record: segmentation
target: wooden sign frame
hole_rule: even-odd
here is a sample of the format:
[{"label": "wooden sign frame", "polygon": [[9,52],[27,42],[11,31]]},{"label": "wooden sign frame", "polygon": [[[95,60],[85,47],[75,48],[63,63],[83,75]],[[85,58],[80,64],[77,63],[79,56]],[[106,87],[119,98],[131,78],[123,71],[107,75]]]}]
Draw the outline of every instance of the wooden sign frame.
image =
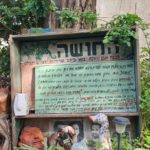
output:
[{"label": "wooden sign frame", "polygon": [[[22,72],[21,61],[22,61],[21,56],[21,47],[24,42],[37,42],[50,40],[55,41],[59,40],[76,39],[83,39],[87,37],[90,39],[91,38],[100,38],[102,39],[106,33],[106,32],[91,33],[87,32],[78,32],[80,33],[75,32],[71,33],[64,32],[60,33],[51,33],[45,34],[17,35],[11,35],[9,40],[11,57],[11,89],[12,109],[12,113],[13,111],[13,103],[16,93],[20,93],[24,92],[23,89],[25,88],[23,83],[22,80],[23,77],[27,79],[28,82],[28,76],[24,76],[24,72]],[[20,117],[15,116],[13,112],[12,115],[12,120],[13,128],[12,126],[13,136],[13,145],[16,145],[17,141],[17,134],[16,127],[18,123],[16,125],[16,121],[22,120],[25,121],[25,119],[33,119],[38,118],[36,119],[49,118],[79,118],[83,117],[84,118],[90,115],[98,114],[96,112],[92,112],[88,113],[89,112],[83,113],[68,113],[60,114],[62,113],[55,114],[57,113],[43,114],[35,114],[34,111],[34,101],[30,101],[30,114]],[[132,40],[132,48],[134,52],[135,70],[136,87],[137,93],[136,99],[137,103],[137,111],[135,112],[104,112],[109,116],[134,116],[139,117],[140,113],[139,112],[139,99],[141,91],[140,88],[140,84],[139,63],[139,54],[138,45],[136,41]],[[31,64],[33,72],[34,72],[35,65]],[[19,131],[22,127],[20,124],[18,129]],[[27,68],[25,68],[25,71],[28,72]],[[34,84],[34,81],[30,82],[30,83]],[[34,89],[32,92],[35,93]],[[31,98],[35,98],[34,96]]]}]

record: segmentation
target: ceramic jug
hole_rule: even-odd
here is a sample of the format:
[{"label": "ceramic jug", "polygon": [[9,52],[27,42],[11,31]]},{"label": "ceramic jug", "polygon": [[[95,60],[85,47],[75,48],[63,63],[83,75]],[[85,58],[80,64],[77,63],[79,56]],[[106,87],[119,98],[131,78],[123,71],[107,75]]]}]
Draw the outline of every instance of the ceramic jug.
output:
[{"label": "ceramic jug", "polygon": [[14,112],[16,116],[24,116],[28,114],[29,113],[28,98],[26,94],[24,93],[17,93],[14,100]]}]

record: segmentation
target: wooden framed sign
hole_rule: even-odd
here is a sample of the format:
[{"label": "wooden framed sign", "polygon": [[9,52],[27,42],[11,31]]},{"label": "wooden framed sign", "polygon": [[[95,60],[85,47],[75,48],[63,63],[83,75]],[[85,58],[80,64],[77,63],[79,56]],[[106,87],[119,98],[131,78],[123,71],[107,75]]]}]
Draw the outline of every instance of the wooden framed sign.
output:
[{"label": "wooden framed sign", "polygon": [[[131,47],[120,47],[116,45],[106,45],[102,43],[106,32],[88,33],[90,32],[81,31],[83,32],[71,32],[73,33],[64,32],[58,33],[54,32],[46,34],[12,35],[9,40],[10,44],[11,62],[11,99],[13,104],[16,93],[24,93],[28,96],[29,108],[29,114],[24,116],[16,116],[12,112],[12,136],[13,134],[12,142],[13,146],[16,146],[18,142],[19,136],[23,127],[28,126],[35,126],[40,128],[44,133],[44,135],[48,135],[57,129],[58,126],[65,125],[74,126],[79,128],[80,138],[87,137],[87,139],[94,139],[93,134],[97,129],[95,131],[95,124],[89,121],[88,116],[95,115],[101,112],[103,112],[110,117],[109,119],[114,116],[125,116],[129,118],[131,122],[131,126],[128,130],[131,134],[135,135],[135,131],[138,130],[139,112],[140,79],[139,74],[139,69],[138,49],[136,46],[136,41],[131,41]],[[113,132],[113,126],[110,127],[112,134]],[[13,106],[11,111],[14,112]]]},{"label": "wooden framed sign", "polygon": [[23,53],[21,55],[22,65],[31,64],[35,67],[35,112],[40,114],[53,113],[81,113],[104,112],[137,112],[137,85],[136,72],[135,59],[133,47],[130,48],[126,47],[119,47],[115,45],[104,45],[102,41],[103,37],[94,37],[86,38],[88,37],[80,38],[76,38],[48,40],[31,42],[26,42],[22,43],[22,49]]}]

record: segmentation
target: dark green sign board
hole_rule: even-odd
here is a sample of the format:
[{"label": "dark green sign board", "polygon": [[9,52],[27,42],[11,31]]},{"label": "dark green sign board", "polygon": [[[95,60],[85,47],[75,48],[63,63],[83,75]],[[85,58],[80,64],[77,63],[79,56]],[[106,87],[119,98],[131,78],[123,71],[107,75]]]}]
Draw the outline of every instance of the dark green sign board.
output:
[{"label": "dark green sign board", "polygon": [[84,63],[66,64],[46,65],[36,66],[35,71],[35,109],[36,113],[77,113],[102,112],[137,112],[136,99],[135,69],[134,60],[119,60],[117,61],[110,61],[100,62]]}]

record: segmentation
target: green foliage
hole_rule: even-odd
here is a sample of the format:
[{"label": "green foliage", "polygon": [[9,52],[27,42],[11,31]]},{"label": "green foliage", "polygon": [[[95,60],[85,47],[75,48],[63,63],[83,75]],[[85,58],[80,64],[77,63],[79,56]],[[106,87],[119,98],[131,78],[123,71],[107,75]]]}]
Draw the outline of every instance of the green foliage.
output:
[{"label": "green foliage", "polygon": [[79,18],[77,14],[77,11],[75,10],[71,10],[67,8],[66,8],[61,11],[57,11],[58,15],[59,13],[59,17],[61,20],[61,27],[65,28],[74,26],[79,20]]},{"label": "green foliage", "polygon": [[56,145],[52,145],[46,150],[57,150],[57,149]]},{"label": "green foliage", "polygon": [[139,138],[137,138],[133,140],[132,144],[133,150],[136,148],[141,148],[141,139]]},{"label": "green foliage", "polygon": [[138,16],[135,14],[131,14],[127,13],[129,14],[120,15],[113,18],[114,19],[102,26],[102,28],[107,29],[108,31],[103,41],[106,44],[111,44],[113,43],[117,45],[126,45],[130,47],[131,45],[131,38],[133,38],[137,39],[137,35],[135,30],[133,29],[142,22],[142,19]]},{"label": "green foliage", "polygon": [[141,28],[144,34],[147,46],[143,48],[142,47],[141,64],[141,83],[142,89],[141,98],[140,107],[142,112],[142,116],[144,121],[144,127],[145,127],[149,128],[150,126],[150,120],[149,122],[150,116],[150,108],[149,110],[150,106],[150,70],[149,72],[150,66],[150,44],[149,39],[150,41],[150,34],[146,30],[150,28],[150,24],[144,23],[142,24],[141,24],[140,28]]},{"label": "green foliage", "polygon": [[144,142],[144,148],[146,149],[150,149],[150,130],[149,129],[145,129],[143,134]]},{"label": "green foliage", "polygon": [[142,22],[139,27],[140,27],[143,32],[143,33],[145,37],[146,45],[147,46],[142,48],[141,63],[141,85],[142,89],[140,105],[141,111],[142,112],[143,126],[142,131],[143,129],[141,136],[141,147],[146,149],[150,149],[150,120],[150,101],[150,70],[149,72],[150,66],[150,33],[147,32],[148,29],[150,29],[150,24]]},{"label": "green foliage", "polygon": [[33,22],[34,22],[34,18],[30,17],[26,10],[25,9],[25,5],[26,1],[25,0],[19,1],[10,1],[6,3],[4,0],[2,0],[0,3],[0,26],[2,30],[0,32],[0,36],[6,39],[8,39],[9,34],[18,34],[20,31],[22,27],[28,27],[32,26]]},{"label": "green foliage", "polygon": [[50,6],[49,0],[41,0],[43,1],[39,0],[27,0],[26,6],[26,10],[30,12],[32,12],[30,13],[34,16],[42,17],[46,17],[49,12],[49,4]]},{"label": "green foliage", "polygon": [[23,144],[23,146],[19,148],[17,147],[15,147],[15,150],[37,150],[37,149],[32,147],[25,144]]},{"label": "green foliage", "polygon": [[59,17],[61,20],[61,27],[65,28],[70,27],[72,27],[76,25],[77,23],[81,24],[82,28],[90,28],[94,25],[95,25],[97,20],[97,16],[96,13],[90,10],[86,10],[82,12],[79,8],[74,9],[76,10],[71,10],[67,8],[63,9],[62,11],[58,11]]},{"label": "green foliage", "polygon": [[16,34],[20,33],[22,28],[40,27],[43,27],[44,25],[45,19],[49,13],[50,12],[54,12],[58,9],[57,8],[53,0],[25,0],[9,1],[1,0],[0,5],[0,26],[2,29],[0,32],[0,36],[5,38],[7,39],[10,33],[11,34]]},{"label": "green foliage", "polygon": [[59,9],[58,8],[53,0],[50,0],[49,11],[51,12],[55,12]]},{"label": "green foliage", "polygon": [[102,143],[99,141],[97,141],[95,147],[97,148],[95,149],[100,149],[102,147]]},{"label": "green foliage", "polygon": [[[132,150],[132,145],[131,140],[129,136],[125,134],[122,134],[121,146],[121,150]],[[118,146],[118,139],[116,135],[112,138],[112,148],[113,150],[117,150]]]},{"label": "green foliage", "polygon": [[100,149],[102,147],[102,143],[98,140],[99,141],[89,140],[88,141],[88,146],[93,148]]},{"label": "green foliage", "polygon": [[95,147],[95,141],[93,140],[88,140],[88,146],[93,147]]},{"label": "green foliage", "polygon": [[[25,144],[23,144],[22,147],[15,147],[15,150],[39,150],[35,148],[27,145]],[[56,147],[56,145],[52,145],[49,147],[47,147],[47,140],[45,140],[44,145],[44,150],[57,150]]]},{"label": "green foliage", "polygon": [[150,120],[149,122],[150,116],[150,108],[149,110],[150,106],[150,89],[146,89],[145,85],[144,87],[145,83],[146,82],[142,81],[143,90],[144,89],[146,90],[142,93],[144,93],[142,97],[144,98],[141,98],[140,107],[142,111],[142,114],[144,122],[142,122],[146,125],[144,126],[150,126]]},{"label": "green foliage", "polygon": [[3,41],[0,41],[0,86],[5,87],[10,85],[10,58],[9,47],[5,45],[4,46],[1,42]]},{"label": "green foliage", "polygon": [[83,23],[84,28],[88,28],[93,26],[92,25],[96,24],[97,18],[97,17],[96,13],[90,10],[85,10],[85,11],[81,13],[80,17]]},{"label": "green foliage", "polygon": [[2,0],[0,3],[0,28],[1,26],[0,36],[7,39],[10,33],[11,34],[18,32],[18,26],[20,26],[20,22],[19,20],[20,16],[24,14],[23,10],[19,9],[21,8],[21,6],[18,2],[14,3],[9,2],[8,4],[3,2]]},{"label": "green foliage", "polygon": [[142,146],[142,138],[138,138],[134,140],[132,146],[133,144],[133,149],[138,148],[142,148],[146,150],[149,150],[150,148],[150,130],[149,129],[145,129],[143,132],[143,142],[144,142]]},{"label": "green foliage", "polygon": [[53,0],[49,1],[51,0],[26,0],[25,5],[25,10],[28,15],[34,18],[36,24],[36,28],[38,25],[38,27],[42,27],[44,23],[44,17],[45,19],[50,12],[54,12],[57,8]]}]

